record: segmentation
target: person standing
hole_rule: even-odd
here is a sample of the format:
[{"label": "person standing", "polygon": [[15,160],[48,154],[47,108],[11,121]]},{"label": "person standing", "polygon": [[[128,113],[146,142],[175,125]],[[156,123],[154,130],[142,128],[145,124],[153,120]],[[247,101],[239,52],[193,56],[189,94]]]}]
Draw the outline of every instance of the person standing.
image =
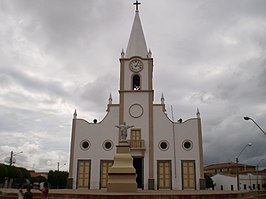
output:
[{"label": "person standing", "polygon": [[32,195],[31,188],[29,185],[27,188],[27,190],[24,195],[24,199],[32,199],[33,193]]},{"label": "person standing", "polygon": [[19,187],[18,192],[18,199],[23,199],[24,196],[23,191],[23,185],[22,183]]},{"label": "person standing", "polygon": [[48,186],[47,182],[44,182],[43,188],[41,190],[40,188],[41,194],[41,199],[47,199],[48,198],[48,194],[49,190],[48,191]]}]

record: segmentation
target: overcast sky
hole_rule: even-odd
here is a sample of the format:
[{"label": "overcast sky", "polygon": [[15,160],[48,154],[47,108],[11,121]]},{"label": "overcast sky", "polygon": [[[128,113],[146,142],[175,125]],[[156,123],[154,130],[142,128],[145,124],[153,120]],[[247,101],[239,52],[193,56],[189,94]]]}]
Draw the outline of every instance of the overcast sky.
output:
[{"label": "overcast sky", "polygon": [[[118,103],[119,75],[119,59],[122,48],[126,49],[134,17],[134,0],[0,0],[0,7],[0,163],[10,156],[10,152],[23,153],[16,155],[16,165],[40,171],[56,170],[58,161],[62,170],[68,170],[69,152],[72,117],[76,108],[79,117],[91,121],[95,118],[100,120],[104,117],[110,92],[113,97],[113,103]],[[256,165],[261,159],[260,167],[266,167],[266,136],[250,121],[243,120],[244,115],[253,118],[266,131],[266,0],[169,0],[165,1],[153,0],[142,0],[139,10],[147,45],[152,51],[154,60],[154,77],[155,103],[160,102],[160,97],[163,92],[168,113],[173,105],[175,121],[180,118],[185,120],[195,116],[198,107],[202,118],[204,157],[204,164],[233,161],[246,144],[250,142],[254,145],[245,149],[239,158],[240,163]]]}]

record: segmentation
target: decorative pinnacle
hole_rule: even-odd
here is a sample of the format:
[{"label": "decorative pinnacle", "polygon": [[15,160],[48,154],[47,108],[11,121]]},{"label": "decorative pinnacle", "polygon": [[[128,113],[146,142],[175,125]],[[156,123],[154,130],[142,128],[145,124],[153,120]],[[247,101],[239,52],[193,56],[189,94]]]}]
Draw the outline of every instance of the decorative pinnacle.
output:
[{"label": "decorative pinnacle", "polygon": [[165,99],[163,94],[162,92],[161,99],[161,104],[164,104],[165,102],[164,103]]},{"label": "decorative pinnacle", "polygon": [[200,114],[199,109],[198,107],[197,110],[196,114],[198,118],[200,118]]},{"label": "decorative pinnacle", "polygon": [[150,58],[151,58],[152,54],[151,50],[149,48],[149,51],[147,57]]},{"label": "decorative pinnacle", "polygon": [[124,58],[125,55],[123,47],[121,53],[121,58]]},{"label": "decorative pinnacle", "polygon": [[77,116],[76,108],[73,115],[74,120],[75,118],[76,120]]},{"label": "decorative pinnacle", "polygon": [[110,92],[109,100],[109,104],[112,104],[112,96]]}]

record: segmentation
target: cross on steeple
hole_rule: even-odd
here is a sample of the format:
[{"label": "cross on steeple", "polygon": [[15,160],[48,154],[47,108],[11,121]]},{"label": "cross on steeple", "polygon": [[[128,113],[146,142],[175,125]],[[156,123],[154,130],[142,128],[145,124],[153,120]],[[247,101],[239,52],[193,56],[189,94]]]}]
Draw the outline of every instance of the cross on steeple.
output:
[{"label": "cross on steeple", "polygon": [[132,4],[136,6],[136,11],[138,11],[138,5],[142,4],[137,1],[139,0],[136,0],[136,2]]}]

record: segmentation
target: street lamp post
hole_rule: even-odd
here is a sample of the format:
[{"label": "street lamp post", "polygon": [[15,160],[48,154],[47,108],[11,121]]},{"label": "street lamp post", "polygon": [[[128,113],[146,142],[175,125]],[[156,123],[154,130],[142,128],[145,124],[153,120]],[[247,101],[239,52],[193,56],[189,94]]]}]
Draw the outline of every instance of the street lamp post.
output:
[{"label": "street lamp post", "polygon": [[11,152],[9,165],[12,166],[13,162],[13,158],[14,156],[19,154],[22,153],[23,153],[23,151],[16,153],[15,154],[12,150]]},{"label": "street lamp post", "polygon": [[256,166],[257,171],[256,172],[256,179],[257,183],[256,181],[257,186],[257,190],[259,190],[259,188],[258,183],[259,185],[258,180],[259,182],[258,178],[259,170],[259,166],[260,162],[264,160],[265,159],[261,159]]},{"label": "street lamp post", "polygon": [[60,163],[58,162],[57,166],[57,170],[58,172],[60,168],[66,165],[66,163],[64,163],[64,164],[60,166]]},{"label": "street lamp post", "polygon": [[239,180],[239,173],[238,168],[239,158],[241,154],[248,146],[252,146],[252,143],[248,143],[248,144],[244,146],[246,147],[244,147],[236,158],[236,167],[237,181],[237,188],[238,192],[240,190],[239,183],[240,185]]},{"label": "street lamp post", "polygon": [[244,119],[245,120],[249,120],[253,121],[253,122],[266,136],[266,132],[255,122],[255,120],[249,117],[245,116]]},{"label": "street lamp post", "polygon": [[9,165],[11,166],[13,162],[13,151],[11,151],[10,160]]}]

